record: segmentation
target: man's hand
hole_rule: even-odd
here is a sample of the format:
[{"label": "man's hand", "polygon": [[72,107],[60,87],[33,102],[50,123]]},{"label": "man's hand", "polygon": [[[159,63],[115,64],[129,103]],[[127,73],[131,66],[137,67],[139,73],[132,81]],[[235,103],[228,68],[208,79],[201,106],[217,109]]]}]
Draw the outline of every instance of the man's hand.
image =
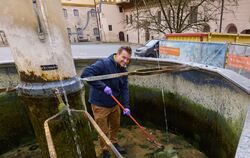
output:
[{"label": "man's hand", "polygon": [[130,109],[129,108],[125,108],[123,111],[123,115],[128,116],[130,115]]},{"label": "man's hand", "polygon": [[111,96],[112,95],[112,91],[110,87],[106,86],[104,89],[104,91],[107,95]]}]

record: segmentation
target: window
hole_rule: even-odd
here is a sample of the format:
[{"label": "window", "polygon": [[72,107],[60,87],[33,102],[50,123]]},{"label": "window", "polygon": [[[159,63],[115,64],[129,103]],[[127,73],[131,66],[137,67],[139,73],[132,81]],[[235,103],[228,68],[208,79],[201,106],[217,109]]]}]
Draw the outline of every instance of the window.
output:
[{"label": "window", "polygon": [[161,11],[158,11],[158,20],[157,18],[159,25],[161,22]]},{"label": "window", "polygon": [[82,28],[77,28],[77,33],[78,37],[79,35],[83,35],[83,33]]},{"label": "window", "polygon": [[243,34],[250,34],[250,29],[245,29],[247,30],[244,30],[240,33]]},{"label": "window", "polygon": [[197,22],[198,8],[195,6],[191,6],[190,11],[189,23],[196,23]]},{"label": "window", "polygon": [[167,15],[169,20],[171,19],[171,10],[169,8],[168,13]]},{"label": "window", "polygon": [[99,33],[98,28],[94,28],[93,31],[95,36],[99,36]]},{"label": "window", "polygon": [[123,8],[121,7],[119,7],[119,12],[123,12]]},{"label": "window", "polygon": [[109,31],[112,31],[112,25],[108,25],[109,29]]},{"label": "window", "polygon": [[127,14],[126,17],[126,24],[129,24],[129,19]]},{"label": "window", "polygon": [[76,9],[73,10],[74,16],[79,16],[79,11]]},{"label": "window", "polygon": [[67,14],[67,9],[63,8],[65,9],[63,9],[64,17],[65,17],[69,16]]},{"label": "window", "polygon": [[227,33],[229,33],[236,34],[237,32],[237,28],[234,24],[230,24],[226,27]]},{"label": "window", "polygon": [[130,22],[132,25],[133,22],[133,18],[131,14],[130,16]]},{"label": "window", "polygon": [[203,27],[203,32],[210,32],[210,26],[208,24],[204,24]]},{"label": "window", "polygon": [[0,29],[0,37],[1,41],[0,39],[0,45],[5,46],[9,45],[8,44],[7,38],[6,37],[4,31],[1,31]]},{"label": "window", "polygon": [[68,34],[69,35],[71,35],[71,28],[67,28]]},{"label": "window", "polygon": [[91,12],[91,16],[94,17],[96,16],[96,11],[93,9],[91,9],[90,12]]}]

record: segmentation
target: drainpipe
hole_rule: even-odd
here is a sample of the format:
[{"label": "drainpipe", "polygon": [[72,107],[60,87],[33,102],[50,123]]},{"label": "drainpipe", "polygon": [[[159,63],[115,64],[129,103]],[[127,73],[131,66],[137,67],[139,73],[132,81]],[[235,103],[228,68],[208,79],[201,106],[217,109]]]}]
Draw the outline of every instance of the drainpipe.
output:
[{"label": "drainpipe", "polygon": [[[99,12],[97,12],[97,6],[96,8],[97,3],[96,5],[96,0],[94,0],[95,10],[95,15],[96,13],[95,17],[96,15],[96,21],[97,25],[98,33],[100,40],[101,41],[102,41],[101,38],[100,30],[99,26],[99,22],[98,18],[99,16]],[[100,1],[100,3],[101,3],[101,2]]]},{"label": "drainpipe", "polygon": [[[62,11],[61,0],[24,0],[20,1],[14,0],[0,0],[0,30],[3,30],[6,34],[9,44],[21,82],[18,86],[18,93],[25,105],[35,133],[37,141],[42,151],[42,156],[47,158],[49,156],[47,144],[44,131],[44,121],[58,112],[58,101],[55,95],[55,89],[59,90],[61,94],[65,92],[65,102],[67,100],[72,109],[84,109],[82,97],[82,85],[76,76],[76,72],[67,35],[66,28]],[[66,152],[74,157],[78,157],[79,153],[74,145],[73,144],[66,146],[60,152],[62,156]],[[55,147],[62,144],[70,138],[65,135],[65,131],[59,130],[57,134],[61,137],[56,137],[54,141]],[[89,154],[82,148],[80,148],[83,157],[88,157],[84,154]],[[91,147],[88,142],[87,146]],[[92,151],[94,150],[87,150],[87,152]],[[87,124],[85,128],[89,128]]]}]

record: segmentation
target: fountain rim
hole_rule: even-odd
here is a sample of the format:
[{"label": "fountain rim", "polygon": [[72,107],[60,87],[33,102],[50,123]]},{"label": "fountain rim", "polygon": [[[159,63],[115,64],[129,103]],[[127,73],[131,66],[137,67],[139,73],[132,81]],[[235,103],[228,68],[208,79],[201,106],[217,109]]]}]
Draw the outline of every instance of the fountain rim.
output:
[{"label": "fountain rim", "polygon": [[[173,59],[161,59],[153,58],[135,57],[130,58],[132,59],[131,62],[135,62],[139,61],[155,64],[158,60],[160,63],[165,63],[180,64],[189,66],[195,69],[196,70],[207,72],[211,72],[215,74],[216,75],[220,76],[233,84],[245,92],[250,96],[250,79],[247,78],[231,70],[217,67],[201,64],[192,62],[188,62],[180,61]],[[101,57],[96,56],[90,57],[84,57],[78,56],[73,58],[75,62],[83,60],[95,60],[103,58]]]},{"label": "fountain rim", "polygon": [[[131,62],[138,62],[138,61],[155,64],[155,63],[159,61],[160,65],[164,63],[181,64],[189,66],[195,69],[200,71],[211,72],[215,74],[216,75],[218,75],[230,82],[242,90],[250,96],[250,79],[247,78],[231,70],[217,67],[201,64],[192,62],[188,62],[180,61],[173,59],[164,59],[152,58],[136,57],[132,57],[131,60]],[[102,57],[98,56],[86,57],[80,56],[76,56],[74,57],[73,58],[74,62],[85,60],[92,61],[104,58],[104,56]],[[0,68],[2,67],[6,67],[15,64],[14,61],[15,60],[7,60],[3,61],[0,61]]]}]

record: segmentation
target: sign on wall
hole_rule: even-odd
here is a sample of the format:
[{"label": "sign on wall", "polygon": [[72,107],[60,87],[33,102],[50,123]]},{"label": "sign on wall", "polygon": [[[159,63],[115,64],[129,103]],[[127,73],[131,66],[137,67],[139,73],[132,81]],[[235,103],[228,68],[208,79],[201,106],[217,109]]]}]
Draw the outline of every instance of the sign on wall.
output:
[{"label": "sign on wall", "polygon": [[208,65],[219,67],[224,67],[225,63],[225,56],[227,48],[227,45],[224,43],[218,43],[198,42],[194,42],[174,41],[160,41],[160,47],[159,51],[160,55],[159,54],[160,58],[167,58],[174,59],[187,62],[193,62]]},{"label": "sign on wall", "polygon": [[167,55],[180,56],[180,48],[170,47],[164,46],[160,46],[159,49],[160,53],[163,54]]}]

